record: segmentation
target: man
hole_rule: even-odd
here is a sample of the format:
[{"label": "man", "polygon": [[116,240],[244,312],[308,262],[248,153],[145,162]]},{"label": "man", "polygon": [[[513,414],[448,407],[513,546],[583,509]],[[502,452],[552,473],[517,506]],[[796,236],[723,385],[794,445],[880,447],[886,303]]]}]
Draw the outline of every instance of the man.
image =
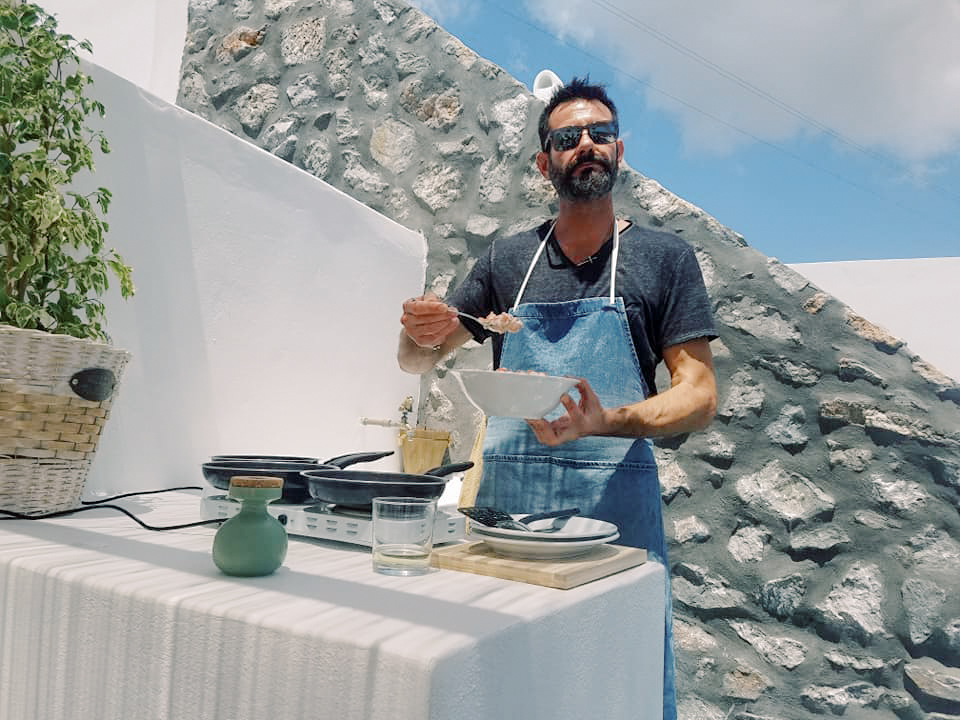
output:
[{"label": "man", "polygon": [[[715,415],[717,393],[709,340],[716,336],[709,301],[693,249],[671,234],[648,230],[616,217],[611,193],[624,152],[615,106],[602,87],[577,78],[557,90],[540,117],[538,167],[558,191],[558,218],[532,231],[494,242],[445,304],[432,293],[404,302],[398,361],[405,371],[423,373],[471,337],[481,341],[493,337],[494,367],[578,377],[577,399],[565,394],[560,417],[532,419],[489,418],[484,444],[483,474],[475,503],[523,513],[577,506],[583,515],[616,523],[621,543],[645,548],[652,557],[667,565],[659,483],[649,438],[704,429]],[[668,570],[665,636],[664,720],[676,717]],[[520,332],[497,336],[457,316],[457,309],[478,317],[508,311],[524,323]],[[670,372],[671,387],[658,394],[654,383],[655,369],[661,358]]]}]

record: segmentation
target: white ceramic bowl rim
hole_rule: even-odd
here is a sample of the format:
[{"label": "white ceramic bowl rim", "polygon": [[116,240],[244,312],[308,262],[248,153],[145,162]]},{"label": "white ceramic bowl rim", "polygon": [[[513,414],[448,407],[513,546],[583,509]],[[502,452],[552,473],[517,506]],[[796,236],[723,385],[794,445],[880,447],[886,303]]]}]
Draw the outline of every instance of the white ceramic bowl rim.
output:
[{"label": "white ceramic bowl rim", "polygon": [[468,399],[479,409],[489,416],[501,416],[517,418],[539,418],[546,415],[559,405],[561,397],[576,386],[577,378],[523,372],[479,370],[459,370],[454,373]]}]

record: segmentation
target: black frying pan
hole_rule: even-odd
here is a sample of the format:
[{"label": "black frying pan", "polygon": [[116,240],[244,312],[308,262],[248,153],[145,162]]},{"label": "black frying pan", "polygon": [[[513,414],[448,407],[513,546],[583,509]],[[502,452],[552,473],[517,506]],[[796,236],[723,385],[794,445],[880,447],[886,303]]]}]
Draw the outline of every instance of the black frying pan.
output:
[{"label": "black frying pan", "polygon": [[[235,461],[237,460],[247,462],[260,460],[270,462],[290,462],[310,464],[320,464],[320,460],[316,458],[304,456],[238,454],[236,455],[215,455],[211,457],[211,461]],[[326,461],[322,464],[334,464],[329,461]]]},{"label": "black frying pan", "polygon": [[250,461],[311,463],[328,466],[343,467],[362,462],[371,462],[392,455],[395,451],[376,451],[372,452],[358,452],[337,456],[321,462],[317,458],[302,456],[254,454],[237,454],[215,455],[211,457],[211,461],[231,461],[238,460],[246,462]]},{"label": "black frying pan", "polygon": [[374,498],[389,496],[435,499],[441,496],[446,486],[446,475],[472,468],[474,463],[468,461],[436,467],[421,474],[350,470],[311,469],[300,473],[307,483],[309,494],[314,500],[351,508],[370,510]]},{"label": "black frying pan", "polygon": [[356,463],[369,462],[394,454],[392,450],[375,452],[355,453],[335,457],[321,464],[312,458],[289,456],[224,455],[213,456],[213,460],[202,464],[203,477],[214,487],[228,492],[231,478],[240,475],[263,476],[274,476],[283,478],[282,500],[291,503],[302,503],[310,499],[306,482],[300,473],[306,470],[316,470],[325,469],[335,471]]}]

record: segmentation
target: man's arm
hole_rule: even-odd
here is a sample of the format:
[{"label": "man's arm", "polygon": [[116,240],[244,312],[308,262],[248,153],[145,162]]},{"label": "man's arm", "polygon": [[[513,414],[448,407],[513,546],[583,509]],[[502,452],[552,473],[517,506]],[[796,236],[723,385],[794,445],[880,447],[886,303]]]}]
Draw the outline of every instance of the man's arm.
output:
[{"label": "man's arm", "polygon": [[441,301],[432,292],[418,298],[412,298],[404,302],[401,323],[403,327],[400,336],[397,355],[400,368],[408,373],[423,374],[433,368],[441,359],[473,337],[460,323],[455,310]]},{"label": "man's arm", "polygon": [[555,446],[586,435],[596,435],[630,437],[657,437],[705,429],[715,416],[717,404],[717,388],[709,340],[703,338],[664,348],[664,360],[671,377],[671,388],[638,403],[616,408],[603,408],[593,390],[584,379],[577,385],[581,398],[577,404],[566,394],[562,401],[568,414],[551,422],[542,419],[528,421],[540,441],[547,445]]},{"label": "man's arm", "polygon": [[663,349],[663,357],[671,378],[671,387],[662,393],[655,395],[640,403],[606,411],[608,435],[636,437],[659,437],[705,429],[714,418],[717,407],[717,389],[711,349],[707,339],[698,339]]}]

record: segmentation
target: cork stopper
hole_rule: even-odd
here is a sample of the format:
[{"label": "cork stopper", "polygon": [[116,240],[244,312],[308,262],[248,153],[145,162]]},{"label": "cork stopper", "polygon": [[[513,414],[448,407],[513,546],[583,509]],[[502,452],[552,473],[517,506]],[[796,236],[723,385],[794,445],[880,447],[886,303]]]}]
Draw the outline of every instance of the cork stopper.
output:
[{"label": "cork stopper", "polygon": [[231,487],[264,488],[283,488],[283,480],[281,477],[269,476],[244,476],[240,475],[230,477],[230,483]]}]

